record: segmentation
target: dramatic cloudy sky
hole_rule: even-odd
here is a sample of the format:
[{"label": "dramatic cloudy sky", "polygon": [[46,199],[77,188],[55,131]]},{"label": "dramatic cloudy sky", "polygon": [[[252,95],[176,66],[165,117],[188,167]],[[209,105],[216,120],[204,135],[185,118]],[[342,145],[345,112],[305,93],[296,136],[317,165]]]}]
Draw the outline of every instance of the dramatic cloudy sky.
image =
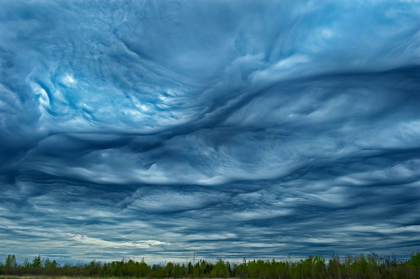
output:
[{"label": "dramatic cloudy sky", "polygon": [[196,250],[197,257],[212,260],[221,257],[232,260],[247,258],[300,257],[316,253],[345,255],[370,252],[405,257],[420,248],[420,2],[412,0],[332,1],[86,1],[0,1],[0,258],[11,252],[20,260],[40,254],[62,261],[115,260],[124,257],[145,257],[150,263],[165,260],[186,261]]}]

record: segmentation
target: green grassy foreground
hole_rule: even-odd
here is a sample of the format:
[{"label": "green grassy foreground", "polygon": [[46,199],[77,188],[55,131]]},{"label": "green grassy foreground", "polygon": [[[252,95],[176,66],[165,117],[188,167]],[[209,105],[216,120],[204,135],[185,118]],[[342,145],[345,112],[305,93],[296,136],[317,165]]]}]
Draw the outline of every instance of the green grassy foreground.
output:
[{"label": "green grassy foreground", "polygon": [[110,279],[131,279],[134,277],[109,277],[89,276],[58,276],[38,275],[39,276],[33,275],[0,275],[0,279],[99,279],[103,278]]},{"label": "green grassy foreground", "polygon": [[41,275],[35,276],[37,275],[0,275],[0,279],[103,279],[133,279],[133,277],[110,277],[90,276],[55,276]]},{"label": "green grassy foreground", "polygon": [[93,261],[89,264],[61,265],[47,258],[42,260],[40,256],[34,258],[31,263],[26,259],[23,264],[17,265],[15,255],[9,255],[6,259],[5,263],[0,265],[0,278],[26,278],[30,279],[39,278],[91,277],[122,278],[126,277],[149,278],[251,278],[267,279],[298,278],[366,278],[420,278],[420,252],[411,255],[410,260],[400,261],[391,257],[381,257],[374,253],[354,257],[348,256],[342,258],[334,257],[327,261],[321,255],[311,256],[302,260],[294,261],[257,260],[247,261],[245,258],[241,264],[232,264],[221,259],[214,263],[201,260],[194,264],[190,262],[181,264],[169,262],[165,265],[148,265],[144,260],[140,261],[126,260],[104,263]]},{"label": "green grassy foreground", "polygon": [[38,275],[39,276],[33,275],[0,275],[0,279],[133,279],[133,277],[110,277],[90,276],[58,276]]}]

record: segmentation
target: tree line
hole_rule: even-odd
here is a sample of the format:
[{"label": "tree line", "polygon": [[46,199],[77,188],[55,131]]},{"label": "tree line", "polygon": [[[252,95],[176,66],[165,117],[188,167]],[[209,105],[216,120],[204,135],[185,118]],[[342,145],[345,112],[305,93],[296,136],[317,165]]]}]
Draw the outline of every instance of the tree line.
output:
[{"label": "tree line", "polygon": [[412,254],[409,260],[400,261],[393,257],[381,257],[374,253],[366,255],[350,256],[341,259],[336,255],[327,261],[320,255],[312,256],[298,261],[284,260],[243,260],[241,264],[233,263],[220,259],[215,262],[200,260],[196,263],[172,263],[148,265],[144,260],[136,261],[130,259],[105,263],[94,261],[87,264],[80,263],[75,265],[67,264],[61,265],[54,260],[37,256],[30,262],[27,258],[22,264],[18,264],[14,255],[7,255],[4,264],[0,262],[0,274],[9,275],[36,275],[59,276],[86,276],[117,277],[158,278],[226,278],[231,277],[248,278],[271,279],[296,278],[302,279],[311,278],[420,278],[420,252]]}]

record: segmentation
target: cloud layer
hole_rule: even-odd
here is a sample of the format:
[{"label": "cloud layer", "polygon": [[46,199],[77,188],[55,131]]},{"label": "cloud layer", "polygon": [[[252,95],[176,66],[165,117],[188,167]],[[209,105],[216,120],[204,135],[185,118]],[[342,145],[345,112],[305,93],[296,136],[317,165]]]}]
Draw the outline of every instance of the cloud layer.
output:
[{"label": "cloud layer", "polygon": [[13,253],[20,257],[42,255],[65,261],[119,259],[124,256],[145,257],[149,262],[167,260],[184,261],[196,252],[198,258],[213,260],[219,257],[230,259],[296,257],[317,253],[353,254],[372,251],[405,257],[420,248],[420,30],[420,3],[416,1],[246,1],[237,2],[217,1],[97,1],[23,1],[3,1],[0,6],[0,234],[4,254]]}]

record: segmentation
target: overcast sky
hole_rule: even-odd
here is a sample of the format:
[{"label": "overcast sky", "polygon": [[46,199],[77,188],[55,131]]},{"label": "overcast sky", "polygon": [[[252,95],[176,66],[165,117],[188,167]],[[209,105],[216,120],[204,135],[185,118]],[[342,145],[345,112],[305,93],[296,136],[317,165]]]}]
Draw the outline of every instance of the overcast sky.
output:
[{"label": "overcast sky", "polygon": [[124,257],[145,257],[147,262],[192,260],[193,250],[197,259],[287,258],[290,253],[295,259],[317,253],[342,255],[374,252],[405,257],[420,249],[420,3],[414,0],[260,1],[66,1],[0,1],[0,257],[15,253],[19,261],[39,254],[61,261],[118,260]]}]

